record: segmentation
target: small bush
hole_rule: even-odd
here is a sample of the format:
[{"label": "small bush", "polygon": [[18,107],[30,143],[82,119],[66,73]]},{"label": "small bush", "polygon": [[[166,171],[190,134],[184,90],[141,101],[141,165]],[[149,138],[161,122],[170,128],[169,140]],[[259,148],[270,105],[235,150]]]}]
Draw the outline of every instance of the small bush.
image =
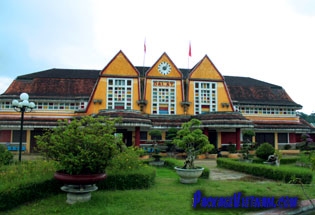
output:
[{"label": "small bush", "polygon": [[259,159],[260,158],[264,160],[267,160],[269,156],[274,154],[275,150],[273,146],[271,144],[267,143],[265,143],[261,144],[257,149],[256,151],[256,155]]},{"label": "small bush", "polygon": [[143,163],[138,159],[141,152],[135,148],[133,147],[128,147],[122,152],[117,155],[111,160],[107,169],[111,170],[115,170],[132,171],[143,167]]},{"label": "small bush", "polygon": [[13,155],[12,153],[8,151],[6,147],[2,145],[0,145],[0,166],[3,165],[7,165],[11,163],[12,163],[13,159]]},{"label": "small bush", "polygon": [[284,147],[285,150],[288,150],[292,148],[293,147],[289,144],[286,144]]},{"label": "small bush", "polygon": [[229,144],[227,148],[230,153],[235,153],[236,151],[236,146],[233,144]]}]

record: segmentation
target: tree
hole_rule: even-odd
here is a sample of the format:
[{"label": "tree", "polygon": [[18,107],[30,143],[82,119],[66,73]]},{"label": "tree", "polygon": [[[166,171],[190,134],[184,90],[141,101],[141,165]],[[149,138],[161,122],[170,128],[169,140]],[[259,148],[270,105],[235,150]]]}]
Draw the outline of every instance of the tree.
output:
[{"label": "tree", "polygon": [[181,148],[186,151],[187,156],[183,169],[190,169],[195,168],[194,163],[194,162],[196,155],[204,152],[211,151],[214,147],[209,141],[208,137],[204,134],[203,134],[201,129],[198,127],[201,125],[201,121],[200,121],[196,119],[193,119],[188,122],[182,124],[181,129],[177,131],[177,135],[173,142],[176,145],[180,148]]}]

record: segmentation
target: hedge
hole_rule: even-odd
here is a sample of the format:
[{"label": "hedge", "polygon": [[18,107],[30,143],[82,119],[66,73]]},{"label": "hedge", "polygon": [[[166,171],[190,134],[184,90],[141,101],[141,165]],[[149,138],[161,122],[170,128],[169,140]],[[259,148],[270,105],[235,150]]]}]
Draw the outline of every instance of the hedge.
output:
[{"label": "hedge", "polygon": [[1,190],[0,195],[0,211],[3,211],[15,208],[20,205],[28,202],[43,198],[45,198],[54,194],[57,194],[61,192],[59,188],[63,185],[61,183],[52,178],[52,179],[39,182],[30,183],[26,184],[22,184],[18,186],[11,188],[12,189]]},{"label": "hedge", "polygon": [[[47,172],[43,174],[40,167],[38,167],[38,171],[36,172],[39,177],[26,179],[21,182],[13,182],[7,181],[3,178],[1,178],[2,187],[0,185],[0,211],[3,211],[11,209],[28,202],[43,198],[60,193],[64,193],[60,189],[63,184],[53,178],[53,170],[47,180]],[[120,171],[112,172],[107,172],[107,178],[103,181],[97,184],[99,190],[115,190],[138,189],[148,189],[152,184],[153,186],[156,174],[154,167],[145,166],[144,168],[138,170],[134,170],[129,172],[118,172]],[[12,172],[12,169],[20,170],[16,168],[8,166],[6,169],[0,169],[0,173],[5,173],[4,170]],[[36,171],[35,167],[32,171]],[[19,174],[18,172],[15,174]]]},{"label": "hedge", "polygon": [[98,183],[97,185],[100,190],[117,190],[138,189],[146,189],[151,187],[154,183],[156,172],[154,168],[146,166],[142,169],[128,172],[119,171],[113,172],[108,172],[105,180]]},{"label": "hedge", "polygon": [[280,166],[278,167],[264,164],[248,163],[230,159],[226,158],[217,158],[217,167],[225,168],[237,171],[242,172],[256,176],[262,177],[274,180],[284,181],[286,183],[290,182],[294,178],[300,178],[303,184],[310,184],[312,181],[313,174],[311,170],[303,168],[288,166]]},{"label": "hedge", "polygon": [[[290,157],[283,157],[280,161],[281,164],[289,164],[296,163],[299,159],[300,158],[296,156],[292,157],[294,156]],[[267,161],[262,159],[261,159],[257,157],[256,157],[252,159],[253,163],[257,163],[261,164],[265,161]]]}]

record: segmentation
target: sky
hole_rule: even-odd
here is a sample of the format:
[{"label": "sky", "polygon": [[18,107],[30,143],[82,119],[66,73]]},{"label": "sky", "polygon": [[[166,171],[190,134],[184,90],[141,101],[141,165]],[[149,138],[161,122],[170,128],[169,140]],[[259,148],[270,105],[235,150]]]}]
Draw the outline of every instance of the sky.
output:
[{"label": "sky", "polygon": [[[0,95],[4,92],[17,76],[54,68],[79,69],[103,69],[107,64],[121,49],[134,66],[152,66],[165,51],[178,68],[191,68],[206,55],[208,56],[222,75],[249,77],[277,85],[282,86],[294,101],[303,106],[302,112],[308,114],[315,112],[314,86],[315,56],[315,1],[310,0],[151,0],[6,0],[0,0]],[[188,56],[189,43],[191,43],[191,57]],[[147,46],[144,54],[144,42]]]}]

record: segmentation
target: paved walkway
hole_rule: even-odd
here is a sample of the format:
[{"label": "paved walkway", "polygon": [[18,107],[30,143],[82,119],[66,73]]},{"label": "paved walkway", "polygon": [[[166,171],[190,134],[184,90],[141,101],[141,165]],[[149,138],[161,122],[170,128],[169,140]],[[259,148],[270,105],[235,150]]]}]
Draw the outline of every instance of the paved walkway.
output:
[{"label": "paved walkway", "polygon": [[[255,181],[255,183],[260,182],[264,183],[267,180],[262,178],[252,176],[247,174],[235,171],[225,169],[221,168],[217,168],[216,161],[217,160],[195,160],[195,165],[198,166],[208,167],[210,170],[210,180],[238,180]],[[308,200],[304,200],[299,202],[299,206],[298,208],[290,209],[284,209],[280,208],[272,209],[261,212],[253,212],[246,214],[249,215],[292,215],[301,214],[301,212],[305,212],[305,214],[312,215],[310,214],[315,214],[315,211],[310,211],[308,210],[313,209],[313,207],[310,201]],[[311,201],[315,204],[315,198]],[[308,213],[304,211],[309,211]]]}]

